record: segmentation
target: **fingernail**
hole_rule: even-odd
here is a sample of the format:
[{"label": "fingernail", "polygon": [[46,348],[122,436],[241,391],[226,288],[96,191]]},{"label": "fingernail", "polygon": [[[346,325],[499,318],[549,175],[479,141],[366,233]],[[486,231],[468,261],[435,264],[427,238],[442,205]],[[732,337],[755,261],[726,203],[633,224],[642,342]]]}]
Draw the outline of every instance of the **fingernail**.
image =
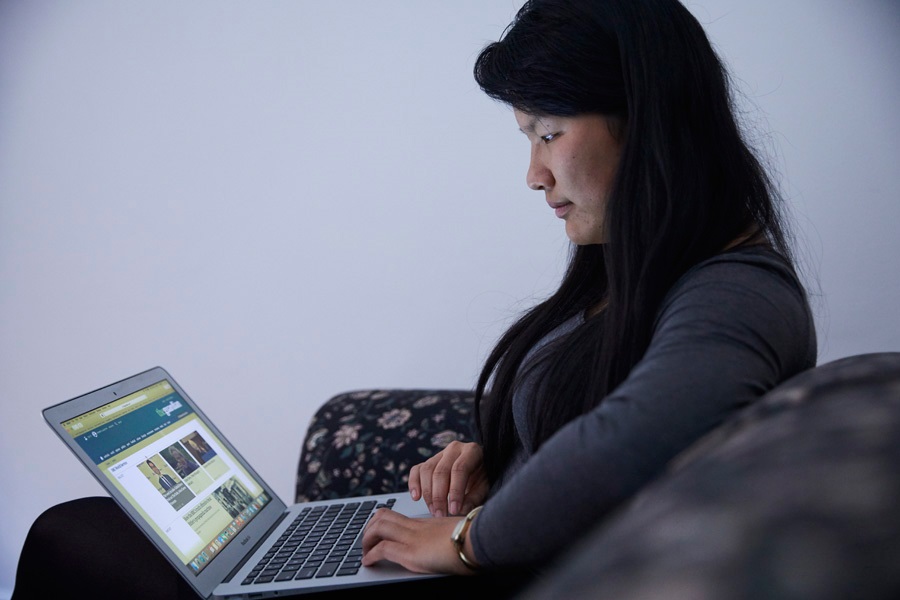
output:
[{"label": "fingernail", "polygon": [[419,498],[419,493],[417,489],[414,488],[410,490],[410,494],[413,500],[418,500]]},{"label": "fingernail", "polygon": [[439,510],[438,510],[434,512],[436,518],[437,517],[442,517],[444,516],[443,511]]},{"label": "fingernail", "polygon": [[455,501],[450,503],[450,513],[454,515],[459,514],[459,503]]}]

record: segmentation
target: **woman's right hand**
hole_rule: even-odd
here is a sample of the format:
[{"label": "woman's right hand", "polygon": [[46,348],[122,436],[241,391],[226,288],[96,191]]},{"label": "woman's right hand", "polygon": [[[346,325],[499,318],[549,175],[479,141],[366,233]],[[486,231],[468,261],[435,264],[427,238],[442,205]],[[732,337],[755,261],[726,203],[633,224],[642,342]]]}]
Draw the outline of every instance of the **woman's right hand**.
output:
[{"label": "woman's right hand", "polygon": [[437,517],[464,514],[483,503],[489,490],[489,485],[483,463],[483,450],[479,444],[473,442],[465,443],[454,440],[440,452],[422,463],[416,465],[411,468],[409,478],[409,491],[414,500],[423,499],[432,515]]}]

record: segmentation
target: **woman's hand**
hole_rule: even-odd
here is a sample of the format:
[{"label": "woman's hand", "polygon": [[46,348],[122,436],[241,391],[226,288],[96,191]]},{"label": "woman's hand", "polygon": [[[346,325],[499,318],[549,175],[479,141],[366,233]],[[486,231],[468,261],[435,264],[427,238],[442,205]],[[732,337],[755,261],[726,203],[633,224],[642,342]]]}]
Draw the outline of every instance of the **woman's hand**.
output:
[{"label": "woman's hand", "polygon": [[483,504],[489,490],[489,485],[483,463],[483,451],[479,444],[453,441],[440,452],[427,460],[411,468],[409,478],[409,491],[414,500],[423,499],[431,514],[436,517],[465,514],[476,506]]},{"label": "woman's hand", "polygon": [[[411,518],[386,508],[381,508],[375,512],[364,530],[362,541],[363,555],[362,564],[370,567],[383,560],[394,562],[412,571],[422,573],[463,574],[473,574],[472,570],[465,566],[460,559],[451,538],[455,526],[461,517],[427,518]],[[467,556],[472,557],[470,541],[466,540]]]}]

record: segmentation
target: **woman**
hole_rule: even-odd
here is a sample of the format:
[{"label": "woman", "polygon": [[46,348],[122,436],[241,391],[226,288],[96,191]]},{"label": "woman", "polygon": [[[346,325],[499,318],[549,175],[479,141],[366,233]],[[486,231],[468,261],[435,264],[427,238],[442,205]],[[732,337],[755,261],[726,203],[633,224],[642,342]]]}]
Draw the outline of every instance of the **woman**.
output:
[{"label": "woman", "polygon": [[[806,297],[794,269],[774,187],[742,138],[732,110],[727,75],[698,22],[677,0],[529,0],[501,39],[485,48],[475,63],[475,77],[486,94],[510,106],[532,149],[526,184],[544,194],[574,245],[569,267],[557,291],[514,323],[489,356],[476,388],[479,443],[454,443],[410,472],[410,494],[424,499],[437,519],[410,519],[386,510],[373,517],[364,536],[364,565],[388,559],[417,571],[461,574],[543,566],[658,473],[681,450],[784,379],[816,364],[815,330]],[[460,522],[459,514],[469,515],[459,552],[447,541]]]},{"label": "woman", "polygon": [[[467,587],[483,591],[485,582],[498,583],[490,595],[515,594],[516,587],[502,588],[509,572],[521,587],[520,574],[538,571],[664,468],[677,453],[784,379],[816,364],[815,332],[805,294],[795,274],[775,192],[759,163],[742,140],[732,112],[726,75],[700,25],[677,0],[531,0],[524,5],[499,42],[486,46],[475,64],[475,77],[486,94],[509,105],[532,150],[526,184],[542,193],[574,244],[570,264],[557,292],[522,316],[505,334],[489,356],[476,386],[479,443],[455,443],[410,471],[410,494],[423,498],[436,518],[414,520],[383,509],[370,522],[364,534],[364,565],[390,559],[415,571],[458,574],[482,573],[484,577],[433,579],[429,595],[455,597]],[[168,597],[190,597],[191,591],[170,572]],[[40,553],[26,542],[17,582],[29,580],[26,555]],[[141,582],[123,582],[135,598]],[[108,544],[109,560],[123,560]],[[429,584],[405,588],[420,594]]]}]

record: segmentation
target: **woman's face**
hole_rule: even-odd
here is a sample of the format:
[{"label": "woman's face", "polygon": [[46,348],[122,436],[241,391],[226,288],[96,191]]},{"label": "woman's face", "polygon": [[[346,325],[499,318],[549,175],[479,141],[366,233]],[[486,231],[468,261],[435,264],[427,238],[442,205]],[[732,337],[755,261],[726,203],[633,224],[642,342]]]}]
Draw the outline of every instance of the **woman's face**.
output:
[{"label": "woman's face", "polygon": [[583,115],[572,117],[533,115],[515,110],[515,116],[521,131],[525,133],[531,143],[531,158],[526,180],[531,189],[544,191],[547,203],[566,224],[566,234],[572,242],[578,245],[601,244],[606,242],[605,223],[605,212],[608,195],[613,183],[621,151],[621,142],[613,133],[614,119],[600,115]]}]

